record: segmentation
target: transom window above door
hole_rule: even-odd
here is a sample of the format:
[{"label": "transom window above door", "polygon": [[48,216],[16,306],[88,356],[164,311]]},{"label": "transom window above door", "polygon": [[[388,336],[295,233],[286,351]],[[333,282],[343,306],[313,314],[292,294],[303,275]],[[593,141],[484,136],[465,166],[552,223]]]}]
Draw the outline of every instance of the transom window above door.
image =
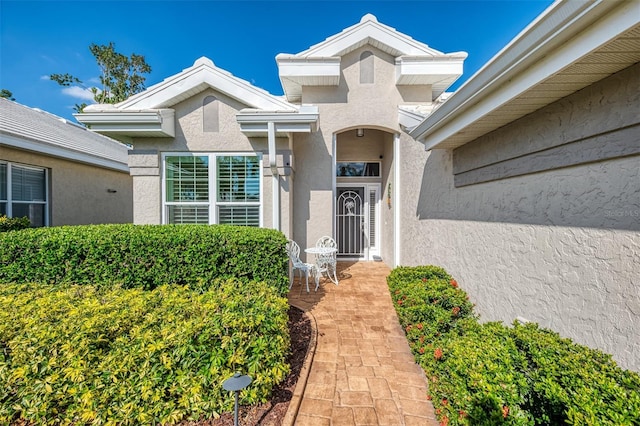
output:
[{"label": "transom window above door", "polygon": [[164,155],[163,222],[171,224],[228,224],[261,227],[261,159],[254,154],[203,154],[177,153]]},{"label": "transom window above door", "polygon": [[336,177],[380,177],[380,162],[338,162],[336,165]]}]

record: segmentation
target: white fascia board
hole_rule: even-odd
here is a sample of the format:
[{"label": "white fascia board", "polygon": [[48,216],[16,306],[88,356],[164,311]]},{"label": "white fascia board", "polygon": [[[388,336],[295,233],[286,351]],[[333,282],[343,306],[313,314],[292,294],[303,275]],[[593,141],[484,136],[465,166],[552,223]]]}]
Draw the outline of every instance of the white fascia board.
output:
[{"label": "white fascia board", "polygon": [[129,173],[129,169],[126,158],[123,162],[93,155],[39,141],[15,137],[15,136],[0,133],[0,145],[5,145],[16,149],[30,151],[40,154],[99,167]]},{"label": "white fascia board", "polygon": [[457,79],[463,74],[464,57],[443,57],[439,58],[409,57],[404,56],[396,58],[395,64],[396,70],[396,78],[397,84],[434,84],[444,80]]},{"label": "white fascia board", "polygon": [[279,54],[276,59],[279,69],[279,76],[295,81],[297,80],[297,77],[323,77],[327,80],[331,81],[335,85],[339,85],[340,73],[340,57],[322,58],[307,58],[285,57]]},{"label": "white fascia board", "polygon": [[555,74],[640,22],[640,2],[620,2],[597,0],[588,2],[576,1],[558,1],[551,6],[463,85],[446,103],[410,132],[410,136],[424,143],[426,150],[434,149],[443,141],[467,127],[550,76]]},{"label": "white fascia board", "polygon": [[298,54],[300,56],[322,56],[326,57],[335,56],[339,56],[358,44],[362,41],[370,38],[390,47],[401,54],[410,55],[432,55],[436,56],[443,55],[443,53],[429,47],[425,44],[419,42],[408,36],[397,31],[393,28],[380,23],[377,20],[373,15],[365,15],[358,24],[348,28],[324,41],[313,46],[307,50]]},{"label": "white fascia board", "polygon": [[243,110],[236,114],[236,121],[240,124],[242,132],[267,132],[268,128],[268,123],[274,123],[277,131],[282,132],[311,132],[316,130],[319,116],[318,107],[306,105],[300,108],[301,112],[295,113],[268,111],[263,111]]},{"label": "white fascia board", "polygon": [[234,76],[228,72],[214,66],[212,62],[207,63],[198,60],[194,66],[179,73],[135,96],[117,105],[119,109],[128,110],[132,109],[145,110],[171,106],[172,101],[181,97],[184,93],[194,89],[202,89],[209,87],[239,101],[244,104],[252,107],[264,109],[272,109],[295,110],[294,106],[247,82]]},{"label": "white fascia board", "polygon": [[166,137],[175,137],[175,111],[171,109],[161,109],[163,110],[140,111],[112,111],[114,110],[86,112],[75,114],[74,115],[78,121],[90,127],[92,131],[103,133],[109,133],[128,134],[133,137],[136,133],[154,131]]}]

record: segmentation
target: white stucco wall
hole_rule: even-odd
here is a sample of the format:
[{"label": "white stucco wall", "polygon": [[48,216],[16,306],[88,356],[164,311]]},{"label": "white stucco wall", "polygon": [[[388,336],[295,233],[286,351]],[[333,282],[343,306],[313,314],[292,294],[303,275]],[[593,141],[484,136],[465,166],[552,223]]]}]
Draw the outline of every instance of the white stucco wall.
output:
[{"label": "white stucco wall", "polygon": [[50,182],[50,226],[117,223],[131,223],[133,219],[132,180],[128,173],[88,165],[3,146],[0,150],[0,159],[28,165],[43,167],[48,169]]},{"label": "white stucco wall", "polygon": [[[578,342],[612,354],[622,367],[640,371],[640,221],[640,156],[633,155],[559,168],[460,187],[454,187],[454,157],[452,151],[438,149],[426,154],[418,144],[414,144],[414,156],[406,156],[402,166],[414,170],[415,180],[403,182],[403,194],[408,210],[402,221],[402,244],[401,263],[406,265],[433,264],[444,267],[470,295],[483,320],[501,320],[509,324],[518,317],[536,322]],[[592,129],[608,128],[607,117],[618,120],[630,111],[640,111],[637,91],[628,91],[618,75],[560,101],[564,108],[559,110],[554,104],[472,143],[517,144],[519,137],[533,145],[540,136],[549,141],[575,131],[562,123],[589,122]],[[630,148],[638,142],[638,125],[632,132],[609,132],[597,135],[604,150],[609,143],[620,143],[619,137],[628,137],[621,142]],[[588,143],[590,137],[583,136],[574,143]],[[415,158],[426,155],[426,164]]]}]

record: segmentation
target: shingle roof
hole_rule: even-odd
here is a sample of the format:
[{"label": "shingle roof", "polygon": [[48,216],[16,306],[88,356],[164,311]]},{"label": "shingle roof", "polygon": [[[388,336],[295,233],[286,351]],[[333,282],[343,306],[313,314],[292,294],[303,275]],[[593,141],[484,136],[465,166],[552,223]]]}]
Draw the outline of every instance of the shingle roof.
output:
[{"label": "shingle roof", "polygon": [[108,137],[93,132],[79,125],[47,112],[25,106],[15,102],[0,98],[0,144],[42,153],[70,160],[113,169],[128,171],[127,161],[129,148],[125,145]]}]

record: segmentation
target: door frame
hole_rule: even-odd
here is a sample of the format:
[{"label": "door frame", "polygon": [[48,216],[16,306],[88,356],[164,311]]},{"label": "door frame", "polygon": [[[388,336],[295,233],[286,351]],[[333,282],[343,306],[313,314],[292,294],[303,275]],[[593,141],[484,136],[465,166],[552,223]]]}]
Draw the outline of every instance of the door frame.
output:
[{"label": "door frame", "polygon": [[[375,260],[376,257],[380,257],[381,249],[380,230],[381,182],[336,182],[336,188],[333,198],[333,227],[336,233],[336,239],[339,239],[338,233],[337,212],[337,200],[339,196],[338,188],[361,188],[363,191],[363,209],[365,213],[365,224],[367,231],[365,240],[364,255],[361,257],[340,257],[341,260],[364,260],[368,261]],[[375,206],[373,206],[374,218],[374,227],[375,243],[372,247],[370,243],[371,221],[370,212],[371,214],[371,196],[372,190],[375,195]]]}]

